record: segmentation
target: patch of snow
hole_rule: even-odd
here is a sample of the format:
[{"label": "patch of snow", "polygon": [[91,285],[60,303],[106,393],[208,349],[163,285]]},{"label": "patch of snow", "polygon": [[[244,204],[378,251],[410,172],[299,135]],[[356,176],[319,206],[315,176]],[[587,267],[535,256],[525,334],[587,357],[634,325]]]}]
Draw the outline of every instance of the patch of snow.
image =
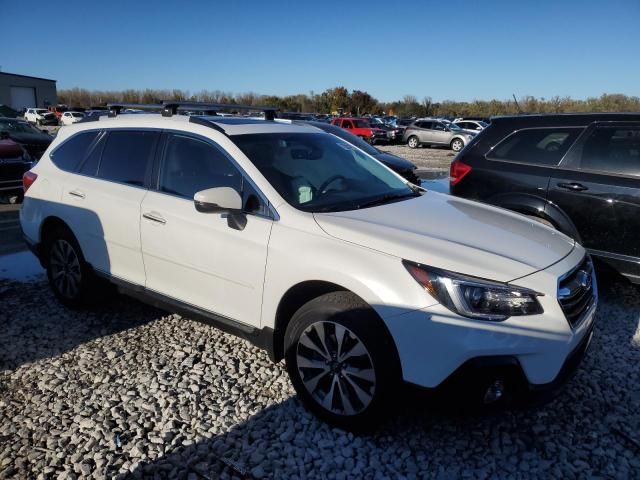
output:
[{"label": "patch of snow", "polygon": [[29,251],[23,251],[15,253],[0,256],[0,280],[7,279],[23,282],[28,282],[42,279],[45,274],[44,270],[35,256]]}]

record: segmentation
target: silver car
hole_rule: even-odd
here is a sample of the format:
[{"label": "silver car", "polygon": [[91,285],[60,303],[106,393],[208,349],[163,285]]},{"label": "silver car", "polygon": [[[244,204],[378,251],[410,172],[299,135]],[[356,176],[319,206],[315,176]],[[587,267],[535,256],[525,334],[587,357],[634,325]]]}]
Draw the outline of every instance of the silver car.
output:
[{"label": "silver car", "polygon": [[456,152],[460,151],[475,135],[474,133],[465,131],[452,124],[447,124],[440,120],[434,119],[419,119],[408,126],[404,133],[403,140],[411,148],[416,148],[422,145],[447,146]]}]

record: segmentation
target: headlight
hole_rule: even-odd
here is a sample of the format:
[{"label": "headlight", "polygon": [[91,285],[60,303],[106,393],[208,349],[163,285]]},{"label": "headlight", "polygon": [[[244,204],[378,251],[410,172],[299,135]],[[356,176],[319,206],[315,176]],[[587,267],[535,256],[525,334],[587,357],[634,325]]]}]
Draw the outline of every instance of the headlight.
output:
[{"label": "headlight", "polygon": [[403,264],[416,281],[430,294],[444,306],[455,313],[470,318],[494,321],[502,321],[512,316],[532,315],[543,313],[543,309],[537,299],[541,294],[529,289],[467,276],[414,263],[404,260]]}]

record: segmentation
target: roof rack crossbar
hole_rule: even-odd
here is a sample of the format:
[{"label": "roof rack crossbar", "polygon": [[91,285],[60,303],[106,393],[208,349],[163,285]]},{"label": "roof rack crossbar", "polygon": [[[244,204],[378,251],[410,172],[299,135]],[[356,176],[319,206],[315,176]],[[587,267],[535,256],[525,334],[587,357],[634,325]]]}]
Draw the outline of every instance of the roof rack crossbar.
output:
[{"label": "roof rack crossbar", "polygon": [[123,109],[135,109],[153,111],[160,111],[163,116],[171,116],[177,114],[178,110],[194,110],[203,111],[210,115],[215,116],[217,111],[225,109],[236,110],[261,111],[264,113],[265,120],[275,120],[275,114],[279,109],[276,107],[266,106],[226,104],[188,101],[172,101],[163,101],[159,104],[141,104],[119,103],[107,104],[112,116],[117,116]]}]

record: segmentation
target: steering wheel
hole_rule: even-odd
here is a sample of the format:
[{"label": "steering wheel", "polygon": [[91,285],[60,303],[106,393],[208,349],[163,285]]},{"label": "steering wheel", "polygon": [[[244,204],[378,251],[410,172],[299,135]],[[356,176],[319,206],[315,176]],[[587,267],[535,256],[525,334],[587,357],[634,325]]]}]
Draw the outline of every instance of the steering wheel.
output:
[{"label": "steering wheel", "polygon": [[345,176],[339,175],[334,175],[322,183],[322,185],[317,190],[321,193],[319,194],[324,194],[328,191],[328,187],[333,183],[338,180],[343,179],[341,180],[346,180]]}]

